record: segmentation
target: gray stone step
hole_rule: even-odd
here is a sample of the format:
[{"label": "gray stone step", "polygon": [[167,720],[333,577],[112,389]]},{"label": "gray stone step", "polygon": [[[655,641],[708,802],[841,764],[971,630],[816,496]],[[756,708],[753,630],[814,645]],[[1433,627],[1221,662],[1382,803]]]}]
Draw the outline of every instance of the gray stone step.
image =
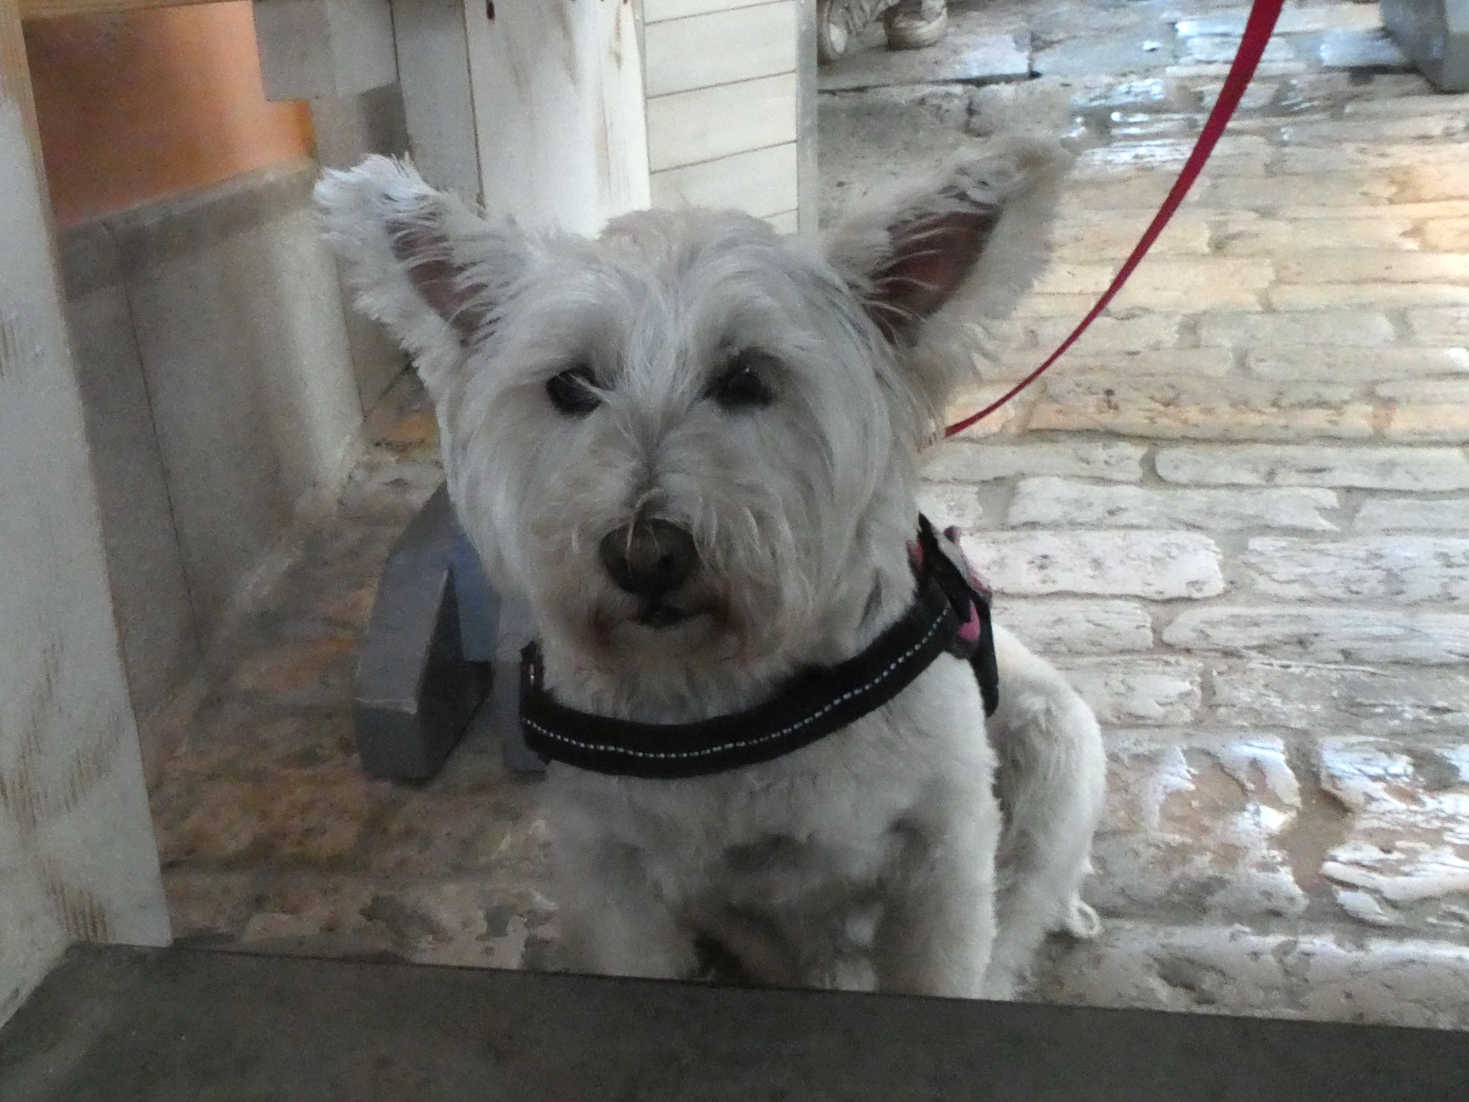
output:
[{"label": "gray stone step", "polygon": [[0,1035],[0,1096],[11,1102],[228,1099],[537,1100],[885,1099],[1127,1100],[1247,1099],[1251,1102],[1461,1098],[1469,1072],[1469,1044],[1452,1032],[1017,1004],[749,989],[570,976],[115,947],[74,949]]}]

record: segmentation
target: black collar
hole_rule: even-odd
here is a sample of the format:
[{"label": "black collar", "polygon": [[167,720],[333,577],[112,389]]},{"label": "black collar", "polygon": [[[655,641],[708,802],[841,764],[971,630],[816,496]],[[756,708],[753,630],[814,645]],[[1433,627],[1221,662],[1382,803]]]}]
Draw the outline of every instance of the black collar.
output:
[{"label": "black collar", "polygon": [[716,773],[774,759],[835,732],[884,705],[909,685],[942,653],[955,654],[972,662],[988,716],[998,705],[998,684],[987,591],[967,570],[951,529],[939,538],[926,518],[920,516],[917,542],[910,550],[918,586],[914,603],[906,613],[859,654],[834,666],[814,668],[794,677],[770,699],[750,709],[686,724],[641,723],[577,711],[555,701],[545,688],[539,647],[533,642],[522,651],[520,717],[527,745],[543,757],[595,772],[651,778],[674,778]]}]

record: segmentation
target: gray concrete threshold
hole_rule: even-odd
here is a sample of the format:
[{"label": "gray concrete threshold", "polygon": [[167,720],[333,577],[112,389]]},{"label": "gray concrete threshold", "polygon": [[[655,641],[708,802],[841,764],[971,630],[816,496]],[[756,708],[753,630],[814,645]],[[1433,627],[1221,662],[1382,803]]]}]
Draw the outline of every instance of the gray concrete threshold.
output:
[{"label": "gray concrete threshold", "polygon": [[590,1100],[823,1099],[1187,1100],[1460,1099],[1469,1076],[1469,1049],[1462,1034],[1428,1030],[1039,1005],[745,989],[560,975],[195,951],[76,947],[0,1034],[0,1097],[9,1102],[272,1100]]}]

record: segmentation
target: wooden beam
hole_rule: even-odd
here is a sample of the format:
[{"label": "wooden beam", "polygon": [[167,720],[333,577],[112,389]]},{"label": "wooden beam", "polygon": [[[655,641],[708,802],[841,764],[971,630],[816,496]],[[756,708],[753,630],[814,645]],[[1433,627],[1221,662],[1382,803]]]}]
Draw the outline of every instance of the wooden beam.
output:
[{"label": "wooden beam", "polygon": [[481,198],[483,191],[465,18],[466,0],[392,0],[393,29],[409,146],[416,166],[434,186],[453,190],[466,197]]},{"label": "wooden beam", "polygon": [[217,3],[223,0],[19,0],[20,17],[26,20],[78,15],[119,13],[153,8],[182,6],[205,3]]},{"label": "wooden beam", "polygon": [[492,6],[480,0],[463,0],[483,202],[494,215],[509,213],[533,226],[556,225],[575,232],[596,234],[610,217],[649,205],[648,142],[644,110],[643,79],[635,12],[632,4],[567,0],[500,0]]},{"label": "wooden beam", "polygon": [[[34,98],[21,22],[17,10],[15,0],[0,0],[0,105],[14,101],[20,110],[38,194],[43,196],[47,194]],[[50,207],[46,203],[45,212],[48,223],[48,236],[51,236]]]},{"label": "wooden beam", "polygon": [[167,942],[168,920],[147,808],[135,724],[124,678],[76,367],[68,338],[18,1],[0,0],[0,238],[7,252],[0,270],[0,480],[0,604],[6,623],[0,638],[0,697],[7,722],[0,723],[0,789],[23,794],[17,814],[0,812],[0,842],[5,918],[0,923],[0,1022],[6,1018],[68,942],[80,939]]},{"label": "wooden beam", "polygon": [[393,22],[387,0],[266,0],[254,4],[254,27],[266,98],[273,101],[304,99],[337,98],[357,94],[397,82]]}]

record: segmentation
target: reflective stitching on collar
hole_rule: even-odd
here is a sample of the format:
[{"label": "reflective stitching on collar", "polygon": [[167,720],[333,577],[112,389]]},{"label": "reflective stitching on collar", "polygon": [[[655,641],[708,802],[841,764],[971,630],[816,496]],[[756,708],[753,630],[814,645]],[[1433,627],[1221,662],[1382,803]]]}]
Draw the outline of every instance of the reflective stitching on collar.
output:
[{"label": "reflective stitching on collar", "polygon": [[778,730],[753,739],[732,741],[720,745],[687,751],[665,752],[638,751],[622,746],[583,742],[555,732],[527,717],[522,716],[522,722],[530,726],[543,736],[582,750],[617,754],[646,759],[682,759],[702,757],[730,750],[756,746],[785,736],[817,720],[840,704],[853,697],[868,692],[892,675],[895,669],[925,645],[952,612],[946,608],[939,613],[923,636],[906,651],[894,659],[878,674],[867,682],[845,692],[826,703],[822,708]]}]

